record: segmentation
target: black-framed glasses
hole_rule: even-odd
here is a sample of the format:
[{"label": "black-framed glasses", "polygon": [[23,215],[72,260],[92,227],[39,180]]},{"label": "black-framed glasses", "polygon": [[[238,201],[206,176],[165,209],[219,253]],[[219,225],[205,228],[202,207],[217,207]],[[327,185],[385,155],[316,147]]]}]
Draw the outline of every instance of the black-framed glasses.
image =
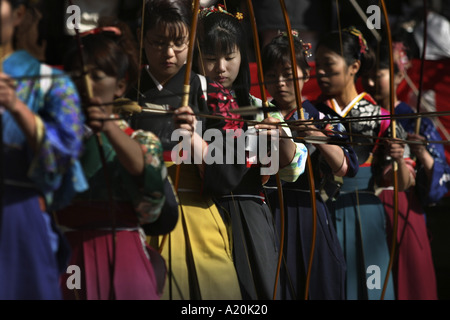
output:
[{"label": "black-framed glasses", "polygon": [[170,48],[175,52],[180,52],[184,51],[187,47],[189,41],[186,41],[185,38],[173,41],[167,42],[166,41],[149,39],[147,37],[147,41],[150,46],[154,49],[158,51],[161,51],[166,50]]}]

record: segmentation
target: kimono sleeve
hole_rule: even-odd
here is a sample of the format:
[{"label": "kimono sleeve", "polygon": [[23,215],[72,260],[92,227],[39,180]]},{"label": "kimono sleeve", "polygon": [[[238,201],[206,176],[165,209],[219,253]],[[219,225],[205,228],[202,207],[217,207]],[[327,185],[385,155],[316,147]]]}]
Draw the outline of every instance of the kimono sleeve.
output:
[{"label": "kimono sleeve", "polygon": [[132,133],[131,138],[140,144],[145,163],[144,173],[139,181],[123,170],[124,182],[137,214],[140,224],[153,223],[159,218],[162,209],[165,202],[164,183],[167,177],[167,170],[164,164],[162,146],[160,141],[156,135],[150,132],[141,130],[137,130]]},{"label": "kimono sleeve", "polygon": [[[416,186],[422,204],[426,206],[439,202],[450,190],[450,167],[446,160],[445,154],[445,150],[442,144],[438,143],[430,143],[426,147],[428,152],[430,153],[434,160],[433,170],[431,179],[429,180],[422,166],[419,165],[417,169]],[[431,120],[426,118],[422,120],[420,131],[420,134],[425,137],[429,141],[442,141],[442,139]]]},{"label": "kimono sleeve", "polygon": [[[73,83],[68,77],[58,77],[53,80],[48,91],[43,94],[41,106],[37,111],[36,119],[38,142],[38,149],[33,155],[32,161],[28,172],[28,176],[45,196],[49,206],[52,207],[54,201],[58,201],[60,206],[67,204],[75,193],[87,190],[87,183],[82,172],[78,159],[83,149],[83,143],[82,139],[83,133],[84,116],[81,111],[79,96]],[[54,196],[57,191],[58,197]],[[38,96],[43,93],[36,93]]]},{"label": "kimono sleeve", "polygon": [[[288,165],[284,167],[279,169],[278,173],[281,180],[288,182],[295,182],[301,174],[303,174],[305,170],[306,161],[308,154],[305,144],[299,142],[295,142],[291,139],[296,145],[295,155],[292,160]],[[279,120],[281,122],[285,122],[284,118],[280,112],[270,112],[269,116]],[[262,106],[262,102],[259,98],[253,97],[251,102],[253,106]],[[282,128],[286,133],[286,135],[292,137],[292,130],[286,126]],[[264,118],[262,113],[258,113],[256,120],[261,122]],[[274,105],[269,101],[269,107],[274,107]]]},{"label": "kimono sleeve", "polygon": [[[291,140],[295,143],[296,147],[295,154],[291,162],[286,166],[280,169],[278,173],[281,180],[288,182],[295,182],[301,174],[303,174],[305,171],[306,160],[308,156],[308,151],[306,145],[302,143],[294,142],[292,138]],[[277,119],[284,123],[284,117],[278,112],[270,113],[270,116]],[[288,136],[292,137],[292,133],[290,128],[286,126],[283,129]]]}]

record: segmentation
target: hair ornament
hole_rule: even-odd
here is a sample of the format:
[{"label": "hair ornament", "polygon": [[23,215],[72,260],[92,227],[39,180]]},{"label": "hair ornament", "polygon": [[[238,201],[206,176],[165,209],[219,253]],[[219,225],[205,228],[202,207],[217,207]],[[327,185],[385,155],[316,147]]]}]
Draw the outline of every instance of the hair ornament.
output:
[{"label": "hair ornament", "polygon": [[113,26],[106,26],[104,27],[99,27],[80,33],[80,36],[83,37],[90,35],[100,34],[106,32],[113,33],[117,36],[121,36],[122,35],[122,31],[118,28]]},{"label": "hair ornament", "polygon": [[367,52],[368,50],[367,42],[366,41],[363,35],[360,30],[359,30],[353,26],[349,26],[351,27],[344,28],[343,31],[347,32],[357,37],[358,37],[359,41],[360,50],[360,54],[363,54]]},{"label": "hair ornament", "polygon": [[[279,30],[278,32],[278,36],[281,36],[288,37],[288,33],[285,31],[283,31]],[[299,36],[299,34],[297,30],[291,29],[291,32],[292,36],[296,37],[297,39]]]},{"label": "hair ornament", "polygon": [[406,48],[402,42],[393,42],[393,52],[394,62],[397,64],[399,71],[404,72],[409,68],[411,64],[407,54]]},{"label": "hair ornament", "polygon": [[234,15],[226,10],[224,5],[220,4],[216,6],[204,7],[199,10],[199,14],[201,18],[209,16],[210,14],[217,13],[223,13],[233,17],[240,21],[244,19],[244,15],[240,12],[236,12],[236,14]]},{"label": "hair ornament", "polygon": [[[306,58],[311,57],[312,55],[311,51],[312,47],[311,43],[307,43],[303,42],[304,41],[299,38],[299,34],[297,30],[292,29],[291,32],[292,36],[298,39],[302,45],[303,51],[304,54]],[[288,37],[288,33],[285,31],[280,31],[279,29],[278,36],[281,37]]]}]

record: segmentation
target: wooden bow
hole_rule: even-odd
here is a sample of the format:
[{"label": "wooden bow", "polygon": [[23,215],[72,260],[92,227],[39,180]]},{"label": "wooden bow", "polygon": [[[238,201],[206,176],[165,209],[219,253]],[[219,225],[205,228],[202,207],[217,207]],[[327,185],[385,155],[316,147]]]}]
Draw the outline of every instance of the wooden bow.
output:
[{"label": "wooden bow", "polygon": [[[424,18],[423,25],[424,23],[423,34],[423,44],[421,61],[420,70],[419,83],[417,99],[417,103],[416,112],[419,113],[420,111],[420,107],[422,98],[423,84],[424,68],[426,57],[427,35],[428,15],[427,4],[427,0],[423,0],[423,7],[424,5],[423,11],[424,15],[423,20]],[[416,121],[415,130],[415,134],[419,134],[420,131],[421,117],[417,117]]]},{"label": "wooden bow", "polygon": [[[193,58],[194,54],[195,42],[197,29],[199,8],[200,4],[199,5],[199,0],[193,0],[193,7],[191,27],[189,38],[188,55],[187,54],[186,67],[184,81],[182,101],[181,106],[188,106],[189,102],[190,86],[190,79],[191,75]],[[180,171],[180,165],[177,165],[176,170],[175,180],[174,184],[175,190],[178,190]]]},{"label": "wooden bow", "polygon": [[[398,165],[395,161],[392,163],[393,167],[394,204],[394,217],[393,230],[392,243],[390,253],[390,259],[383,287],[381,296],[381,300],[385,299],[384,298],[389,279],[390,272],[392,268],[395,256],[396,246],[397,242],[398,222]],[[392,39],[390,25],[388,18],[387,10],[385,4],[384,0],[381,0],[382,9],[386,25],[387,38],[389,46],[390,78],[390,111],[391,115],[395,115],[394,93],[395,95],[394,86],[394,62],[392,46]],[[396,137],[396,120],[392,118],[390,123],[391,129],[392,138],[395,139]]]},{"label": "wooden bow", "polygon": [[[311,249],[308,268],[306,279],[305,288],[305,293],[304,297],[307,301],[309,294],[309,286],[310,280],[315,247],[317,226],[317,216],[315,186],[312,166],[310,157],[308,154],[307,161],[307,172],[309,180],[312,213],[313,215],[313,233],[311,245]],[[297,65],[295,55],[295,48],[293,40],[291,24],[289,18],[284,0],[280,0],[280,4],[282,9],[287,32],[288,34],[289,43],[291,54],[291,63],[294,79],[298,79]],[[298,82],[294,80],[294,85],[296,98],[298,117],[304,121],[304,116],[302,104],[301,94]]]},{"label": "wooden bow", "polygon": [[[190,83],[190,79],[191,75],[193,58],[194,54],[194,47],[196,35],[198,20],[199,6],[200,8],[199,0],[194,0],[193,3],[191,26],[189,37],[188,53],[186,63],[186,67],[184,79],[183,93],[182,98],[181,106],[189,106]],[[159,246],[159,252],[161,253],[164,245],[169,237],[169,271],[171,268],[171,244],[170,233],[164,235]],[[176,164],[176,168],[174,182],[174,186],[175,192],[178,192],[179,183],[180,179],[180,164]],[[172,299],[172,275],[171,270],[169,273],[169,295],[171,301]],[[181,216],[183,220],[184,214],[182,211]],[[180,206],[180,210],[183,211],[181,204]]]},{"label": "wooden bow", "polygon": [[[264,77],[262,67],[262,63],[258,33],[252,2],[251,0],[247,0],[247,5],[249,13],[249,17],[251,24],[256,58],[257,64],[257,71],[263,107],[264,115],[266,119],[268,115],[266,110],[268,106],[268,101],[264,85]],[[285,216],[283,195],[282,186],[281,180],[278,171],[276,175],[276,180],[278,189],[278,193],[280,210],[280,224],[281,228],[280,237],[280,241],[279,256],[278,260],[276,276],[273,293],[273,300],[276,300],[278,282],[280,273],[283,254],[284,246],[284,220]]]}]

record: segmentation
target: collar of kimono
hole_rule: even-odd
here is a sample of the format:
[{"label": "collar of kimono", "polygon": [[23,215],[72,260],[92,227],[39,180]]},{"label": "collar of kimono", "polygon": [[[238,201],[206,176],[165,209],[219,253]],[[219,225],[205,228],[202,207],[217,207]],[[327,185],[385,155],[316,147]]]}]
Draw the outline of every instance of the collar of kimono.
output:
[{"label": "collar of kimono", "polygon": [[345,108],[341,109],[338,103],[334,98],[332,99],[330,99],[331,108],[338,114],[342,117],[346,117],[347,115],[361,99],[363,99],[366,94],[365,92],[362,92],[353,99]]}]

